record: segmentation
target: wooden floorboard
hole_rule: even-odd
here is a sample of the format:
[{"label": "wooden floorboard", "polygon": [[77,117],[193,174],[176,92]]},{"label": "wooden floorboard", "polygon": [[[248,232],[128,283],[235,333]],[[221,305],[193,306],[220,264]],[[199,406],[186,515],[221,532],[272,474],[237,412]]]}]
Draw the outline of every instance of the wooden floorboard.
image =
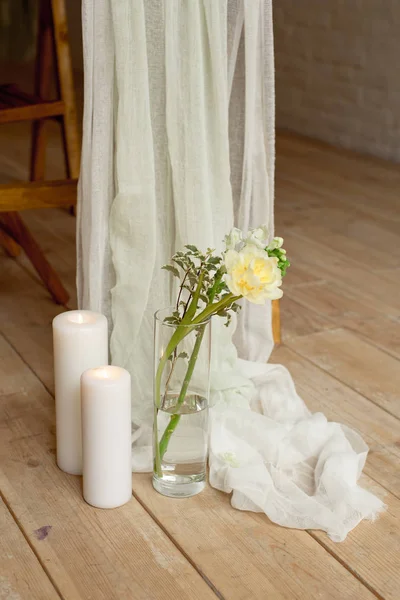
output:
[{"label": "wooden floorboard", "polygon": [[26,541],[24,536],[1,498],[0,499],[0,598],[7,600],[18,600],[26,598],[37,598],[43,600],[59,600],[60,596],[48,577],[44,569]]},{"label": "wooden floorboard", "polygon": [[333,375],[389,413],[399,418],[400,412],[399,392],[400,388],[400,374],[399,361],[361,339],[352,332],[341,329],[336,329],[303,336],[288,341],[288,346],[294,349],[325,371]]},{"label": "wooden floorboard", "polygon": [[[230,508],[228,497],[210,488],[204,494],[186,501],[184,515],[182,513],[182,504],[157,496],[151,487],[150,478],[147,474],[134,479],[134,491],[140,501],[189,559],[220,592],[224,598],[296,598],[303,599],[310,589],[317,597],[331,599],[370,598],[370,592],[305,532],[282,529],[269,522],[265,516],[238,512]],[[29,360],[38,377],[42,377],[47,384],[52,378],[52,367],[49,359],[51,331],[46,322],[52,314],[52,305],[40,302],[41,310],[36,329],[29,329],[29,317],[25,314],[28,330],[35,341],[42,339],[27,353],[27,341],[21,334],[26,326],[19,328],[11,316],[7,325],[7,338],[24,358]],[[74,503],[80,500],[80,489],[75,478],[67,477],[58,471],[53,485],[59,486],[59,480],[67,479],[69,488],[65,488],[65,495],[74,492]],[[29,430],[34,429],[38,411],[33,411],[29,418]],[[51,421],[49,416],[44,425],[51,428]],[[48,466],[54,462],[53,456],[47,458]],[[77,552],[80,544],[79,539],[72,551]],[[18,278],[28,278],[27,274],[23,271]],[[36,454],[42,444],[39,440],[35,449]],[[52,513],[54,520],[58,516],[53,506]],[[204,526],[203,516],[207,514],[207,525]],[[26,376],[31,380],[33,374],[26,371]],[[48,397],[42,389],[40,398]],[[17,495],[13,495],[10,501],[14,503]],[[47,499],[42,497],[40,502],[47,503]],[[55,561],[57,556],[52,555],[51,562]],[[28,510],[25,506],[20,511]]]},{"label": "wooden floorboard", "polygon": [[[277,144],[276,228],[286,239],[293,264],[285,282],[285,297],[282,303],[283,345],[275,350],[272,359],[289,367],[300,393],[312,411],[323,411],[327,417],[358,430],[371,447],[361,484],[383,498],[389,509],[374,523],[361,523],[342,544],[332,543],[323,532],[305,532],[278,528],[263,515],[236,511],[229,506],[229,497],[210,488],[197,497],[179,503],[154,494],[148,475],[133,475],[134,501],[117,511],[97,511],[85,505],[81,498],[79,479],[62,474],[54,465],[53,386],[51,355],[51,319],[63,308],[54,305],[25,258],[11,259],[0,253],[0,290],[1,372],[8,373],[0,393],[7,426],[0,440],[5,450],[1,490],[17,521],[6,511],[23,551],[38,565],[46,565],[46,571],[64,598],[96,598],[221,597],[227,599],[380,598],[398,600],[400,585],[399,497],[400,421],[399,397],[400,313],[400,228],[397,191],[400,187],[399,167],[337,150],[293,135],[280,135]],[[69,291],[75,291],[74,220],[65,210],[45,210],[26,212],[24,217]],[[53,525],[43,541],[34,532],[47,525]],[[151,571],[147,584],[137,573]],[[56,590],[49,580],[49,591]]]},{"label": "wooden floorboard", "polygon": [[[201,495],[185,501],[185,511],[178,503],[155,494],[148,474],[135,474],[133,478],[134,491],[150,512],[186,553],[192,557],[211,581],[216,582],[225,598],[235,599],[254,598],[262,600],[266,598],[305,598],[347,599],[373,597],[364,585],[336,560],[315,540],[304,531],[286,529],[273,524],[262,514],[233,510],[227,495],[209,487]],[[205,515],[207,524],[202,523]]]},{"label": "wooden floorboard", "polygon": [[[93,598],[104,600],[127,598],[146,600],[150,598],[159,599],[216,598],[209,586],[137,501],[133,499],[121,508],[107,511],[89,507],[82,499],[81,478],[67,475],[58,469],[55,464],[54,401],[42,385],[5,340],[0,336],[1,406],[0,421],[1,425],[0,446],[1,465],[0,486],[5,501],[11,509],[30,545],[64,598],[70,600]],[[41,599],[40,594],[32,597]]]}]

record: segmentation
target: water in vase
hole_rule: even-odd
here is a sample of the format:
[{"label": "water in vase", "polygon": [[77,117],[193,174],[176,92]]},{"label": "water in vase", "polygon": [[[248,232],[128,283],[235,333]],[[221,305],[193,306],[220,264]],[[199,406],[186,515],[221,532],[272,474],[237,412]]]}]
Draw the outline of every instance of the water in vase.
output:
[{"label": "water in vase", "polygon": [[208,404],[207,399],[195,393],[188,393],[182,405],[178,409],[176,405],[179,394],[169,393],[167,397],[163,399],[161,407],[157,414],[158,442],[161,448],[172,419],[178,422],[167,443],[165,453],[161,452],[159,473],[155,473],[153,477],[154,487],[163,494],[175,497],[186,497],[196,494],[204,488],[206,477],[207,449],[208,445]]}]

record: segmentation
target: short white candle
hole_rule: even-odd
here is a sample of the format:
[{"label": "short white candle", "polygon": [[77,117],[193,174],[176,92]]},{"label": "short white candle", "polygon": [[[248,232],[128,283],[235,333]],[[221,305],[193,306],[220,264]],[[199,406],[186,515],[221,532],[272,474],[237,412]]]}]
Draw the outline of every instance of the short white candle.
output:
[{"label": "short white candle", "polygon": [[55,382],[57,457],[57,464],[65,472],[78,475],[82,473],[82,445],[81,422],[80,376],[87,369],[108,363],[108,329],[107,320],[104,315],[89,311],[69,311],[56,316],[53,321],[54,370]]},{"label": "short white candle", "polygon": [[83,496],[87,503],[99,508],[115,508],[128,502],[132,494],[131,424],[131,375],[124,369],[113,365],[87,370],[81,378],[83,459]]}]

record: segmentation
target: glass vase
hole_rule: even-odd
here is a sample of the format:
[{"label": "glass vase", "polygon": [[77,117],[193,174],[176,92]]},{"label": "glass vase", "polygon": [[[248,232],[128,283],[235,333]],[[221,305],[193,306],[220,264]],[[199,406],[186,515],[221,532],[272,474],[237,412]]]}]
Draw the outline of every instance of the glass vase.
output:
[{"label": "glass vase", "polygon": [[173,308],[158,311],[155,316],[154,357],[154,418],[153,441],[154,461],[153,486],[161,494],[172,497],[188,497],[199,493],[205,486],[208,449],[208,422],[211,334],[210,319],[195,325],[177,325],[164,320],[170,318]]}]

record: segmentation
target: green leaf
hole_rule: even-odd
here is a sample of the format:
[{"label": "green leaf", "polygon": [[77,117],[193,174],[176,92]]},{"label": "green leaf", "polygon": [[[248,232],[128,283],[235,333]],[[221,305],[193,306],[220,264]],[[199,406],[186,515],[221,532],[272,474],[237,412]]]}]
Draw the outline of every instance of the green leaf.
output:
[{"label": "green leaf", "polygon": [[222,260],[221,257],[217,257],[219,256],[213,257],[213,256],[209,258],[207,262],[210,264],[218,265],[220,264]]},{"label": "green leaf", "polygon": [[174,257],[171,259],[183,269],[185,270],[186,266],[184,262],[180,258]]},{"label": "green leaf", "polygon": [[178,354],[177,358],[180,358],[185,359],[189,357],[189,355],[184,351]]},{"label": "green leaf", "polygon": [[230,308],[232,308],[230,309],[237,313],[238,312],[242,309],[242,306],[239,304],[235,303],[233,304],[232,304]]},{"label": "green leaf", "polygon": [[165,265],[161,268],[170,272],[176,277],[180,278],[180,276],[179,272],[177,268],[171,265]]},{"label": "green leaf", "polygon": [[163,322],[173,324],[175,324],[179,323],[179,319],[175,317],[171,316],[167,317],[166,317]]},{"label": "green leaf", "polygon": [[197,254],[199,253],[199,251],[197,247],[193,245],[185,245],[185,249],[186,248],[193,252]]},{"label": "green leaf", "polygon": [[188,274],[188,278],[191,286],[195,286],[197,282],[197,276],[194,274],[190,272]]},{"label": "green leaf", "polygon": [[217,270],[217,266],[213,264],[206,264],[205,267],[207,270],[208,271],[215,271]]}]

